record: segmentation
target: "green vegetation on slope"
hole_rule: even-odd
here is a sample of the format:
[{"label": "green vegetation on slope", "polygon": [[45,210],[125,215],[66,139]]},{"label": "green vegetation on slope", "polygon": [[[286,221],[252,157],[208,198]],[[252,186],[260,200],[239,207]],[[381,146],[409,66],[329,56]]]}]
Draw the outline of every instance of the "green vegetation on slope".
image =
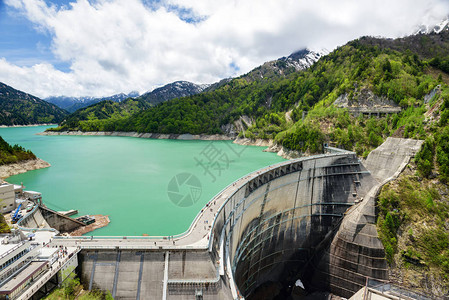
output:
[{"label": "green vegetation on slope", "polygon": [[[6,222],[5,218],[4,218],[3,214],[0,214],[0,234],[9,233],[10,233],[10,228]],[[1,201],[0,203],[1,205]]]},{"label": "green vegetation on slope", "polygon": [[[253,126],[247,130],[244,136],[254,138],[275,138],[277,143],[291,149],[314,153],[320,151],[322,143],[326,141],[349,150],[354,150],[360,155],[367,155],[371,149],[382,143],[384,138],[390,136],[399,129],[403,132],[401,136],[419,138],[425,137],[422,124],[423,114],[426,110],[422,97],[431,91],[438,83],[436,79],[426,74],[427,64],[410,53],[401,53],[386,49],[382,50],[376,47],[366,46],[358,41],[354,41],[338,49],[318,62],[309,70],[300,74],[296,80],[296,90],[301,92],[301,99],[291,112],[292,122],[279,121],[275,122],[267,120],[267,115],[258,118]],[[353,117],[346,109],[336,108],[333,104],[338,97],[344,95],[357,104],[359,92],[364,89],[372,91],[375,95],[387,97],[403,108],[402,113],[384,118]],[[277,113],[278,119],[284,118],[284,112]],[[306,118],[302,119],[303,112],[307,113]]]},{"label": "green vegetation on slope", "polygon": [[67,114],[67,112],[54,105],[26,93],[16,90],[11,87],[0,82],[0,125],[28,125],[33,124],[60,123]]},{"label": "green vegetation on slope", "polygon": [[[403,259],[414,262],[419,265],[424,264],[435,267],[443,268],[445,272],[449,272],[449,238],[448,234],[444,228],[447,218],[449,218],[449,204],[442,200],[441,196],[433,183],[426,181],[424,182],[417,177],[412,175],[403,175],[396,182],[386,185],[379,196],[379,213],[378,224],[380,231],[380,237],[385,247],[386,254],[387,258],[390,263],[394,263],[394,255],[399,251]],[[410,245],[405,249],[398,249],[398,232],[401,226],[409,229],[407,231],[410,236]],[[437,239],[434,243],[429,241],[432,235]]]},{"label": "green vegetation on slope", "polygon": [[83,290],[83,286],[80,283],[79,278],[73,277],[69,277],[63,282],[62,286],[54,290],[46,297],[43,299],[52,300],[71,300],[75,299],[82,300],[111,300],[113,299],[110,292],[103,292],[98,290],[88,291]]},{"label": "green vegetation on slope", "polygon": [[[441,296],[449,291],[449,229],[446,222],[449,218],[449,200],[447,196],[447,186],[436,180],[428,180],[417,176],[409,169],[407,173],[402,175],[396,180],[388,184],[383,188],[378,200],[379,214],[377,221],[379,236],[384,246],[387,259],[396,277],[391,280],[403,281],[405,285],[418,287],[425,291]],[[431,280],[431,284],[423,284],[423,282]],[[444,191],[445,196],[440,195]]]},{"label": "green vegetation on slope", "polygon": [[[70,115],[61,123],[57,130],[63,129],[64,130],[70,128],[71,130],[92,131],[113,131],[115,127],[113,124],[118,120],[122,119],[151,106],[144,101],[129,98],[121,102],[116,102],[109,100],[102,101],[82,109],[81,109]],[[56,129],[50,128],[50,131]]]},{"label": "green vegetation on slope", "polygon": [[36,159],[36,157],[30,150],[26,150],[22,147],[18,145],[11,146],[7,142],[6,143],[0,135],[0,165],[15,163],[26,160],[35,159]]},{"label": "green vegetation on slope", "polygon": [[385,248],[386,256],[396,278],[409,286],[417,286],[428,292],[441,296],[449,291],[449,229],[447,222],[449,215],[448,181],[449,177],[449,129],[446,118],[449,114],[449,88],[444,85],[428,104],[421,107],[421,113],[416,115],[416,121],[406,124],[410,127],[419,128],[419,137],[425,140],[421,149],[417,154],[413,162],[408,166],[408,170],[396,180],[383,187],[378,201],[379,213],[377,224],[380,238]]}]

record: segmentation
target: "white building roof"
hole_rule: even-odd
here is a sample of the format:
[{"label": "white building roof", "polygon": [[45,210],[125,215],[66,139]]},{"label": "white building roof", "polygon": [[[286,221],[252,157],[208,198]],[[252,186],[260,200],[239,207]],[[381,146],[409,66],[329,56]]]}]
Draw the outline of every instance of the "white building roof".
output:
[{"label": "white building roof", "polygon": [[6,253],[18,245],[16,244],[0,244],[0,256],[1,256]]}]

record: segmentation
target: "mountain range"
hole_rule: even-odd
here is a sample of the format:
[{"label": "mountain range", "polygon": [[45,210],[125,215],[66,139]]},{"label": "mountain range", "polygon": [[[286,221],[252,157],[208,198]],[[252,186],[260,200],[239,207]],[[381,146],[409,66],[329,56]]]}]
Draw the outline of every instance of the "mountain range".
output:
[{"label": "mountain range", "polygon": [[[204,84],[197,84],[185,81],[176,81],[140,95],[140,98],[148,103],[155,104],[175,98],[183,97],[193,95],[203,91],[212,85]],[[57,96],[48,97],[43,100],[52,103],[69,112],[72,113],[79,109],[87,107],[103,101],[121,102],[126,99],[131,98],[139,98],[139,92],[132,92],[127,94],[123,93],[118,94],[106,97],[79,97]]]},{"label": "mountain range", "polygon": [[86,107],[91,105],[102,101],[109,100],[115,102],[120,102],[128,98],[131,98],[139,96],[139,92],[132,92],[128,94],[121,93],[107,97],[102,97],[98,98],[94,97],[78,97],[58,96],[54,96],[43,99],[48,102],[56,105],[61,108],[66,110],[71,113],[81,108]]},{"label": "mountain range", "polygon": [[[107,104],[108,109],[105,109],[105,100],[84,108],[79,109],[72,114],[61,124],[63,128],[71,129],[80,128],[90,129],[93,123],[98,124],[103,124],[97,121],[115,118],[124,117],[129,117],[130,112],[134,113],[162,103],[172,99],[180,99],[204,93],[208,93],[223,89],[232,84],[233,79],[224,79],[217,83],[210,85],[200,85],[184,81],[178,81],[153,90],[138,97],[132,98],[136,101],[130,102],[122,102],[114,104],[111,103]],[[251,82],[266,82],[276,78],[284,78],[299,71],[304,70],[310,66],[320,58],[324,54],[314,52],[307,49],[303,49],[288,56],[266,63],[255,69],[233,80],[244,81],[246,85]],[[112,120],[108,120],[106,124],[112,124]],[[129,105],[131,103],[136,105]],[[105,127],[109,128],[109,125]]]}]

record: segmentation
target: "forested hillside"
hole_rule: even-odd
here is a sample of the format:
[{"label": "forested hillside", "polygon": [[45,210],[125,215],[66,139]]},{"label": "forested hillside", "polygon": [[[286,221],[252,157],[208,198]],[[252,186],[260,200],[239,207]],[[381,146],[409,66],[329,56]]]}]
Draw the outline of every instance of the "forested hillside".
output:
[{"label": "forested hillside", "polygon": [[68,113],[55,105],[23,92],[17,90],[5,84],[0,83],[0,125],[27,125],[34,124],[57,123],[61,122]]},{"label": "forested hillside", "polygon": [[36,159],[36,156],[29,150],[27,150],[22,147],[18,145],[10,146],[0,135],[0,165],[15,163],[26,160],[32,159]]},{"label": "forested hillside", "polygon": [[103,131],[107,131],[110,126],[118,120],[128,117],[133,114],[150,107],[150,104],[140,99],[134,99],[130,98],[120,102],[115,102],[110,100],[106,100],[81,109],[68,116],[61,124],[62,127],[73,128],[82,128],[86,131],[91,131],[101,127]]}]

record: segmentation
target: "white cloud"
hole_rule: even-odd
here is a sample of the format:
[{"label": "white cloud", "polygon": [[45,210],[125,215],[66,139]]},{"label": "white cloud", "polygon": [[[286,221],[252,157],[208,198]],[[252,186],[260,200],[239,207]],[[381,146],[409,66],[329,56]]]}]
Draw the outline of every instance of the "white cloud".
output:
[{"label": "white cloud", "polygon": [[[368,1],[346,0],[316,0],[312,1],[292,0],[166,0],[152,3],[151,8],[138,0],[99,0],[95,1],[79,0],[65,7],[56,7],[43,0],[5,0],[6,4],[22,13],[40,30],[50,34],[52,41],[51,51],[56,58],[70,64],[70,72],[62,72],[45,62],[29,67],[15,66],[4,59],[0,59],[0,80],[17,88],[41,97],[52,95],[99,96],[135,90],[143,92],[157,86],[178,80],[187,80],[199,83],[210,83],[225,77],[238,75],[231,64],[238,66],[242,74],[266,61],[285,55],[306,46],[317,49],[324,48],[331,49],[361,35],[401,36],[411,32],[418,25],[435,23],[449,15],[449,3],[444,0],[372,0]],[[196,20],[191,23],[183,21],[187,19]]]}]

